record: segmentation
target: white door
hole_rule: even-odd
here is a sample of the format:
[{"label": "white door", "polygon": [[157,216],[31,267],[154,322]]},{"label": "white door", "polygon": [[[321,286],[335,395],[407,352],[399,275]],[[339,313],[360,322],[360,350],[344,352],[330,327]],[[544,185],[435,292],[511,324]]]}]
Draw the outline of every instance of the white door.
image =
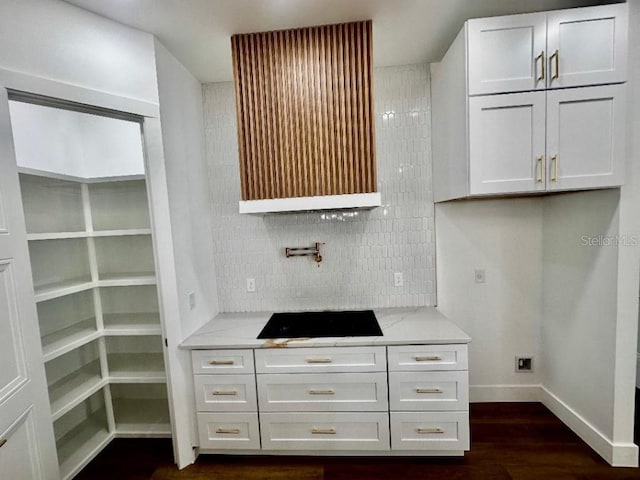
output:
[{"label": "white door", "polygon": [[24,220],[9,115],[7,91],[0,86],[0,478],[22,480],[59,478],[42,355],[32,284]]},{"label": "white door", "polygon": [[537,90],[545,88],[546,42],[546,13],[527,14],[468,20],[468,33],[469,95]]},{"label": "white door", "polygon": [[469,121],[470,191],[472,195],[527,192],[545,190],[545,91],[500,95],[473,97],[469,98]]},{"label": "white door", "polygon": [[624,82],[626,78],[627,48],[627,4],[622,4],[565,10],[549,13],[547,22],[548,34],[547,42],[548,62],[548,88],[556,88]]},{"label": "white door", "polygon": [[625,85],[603,86],[547,91],[547,163],[548,169],[547,184],[548,190],[560,190],[619,186],[623,184],[623,176],[625,145]]}]

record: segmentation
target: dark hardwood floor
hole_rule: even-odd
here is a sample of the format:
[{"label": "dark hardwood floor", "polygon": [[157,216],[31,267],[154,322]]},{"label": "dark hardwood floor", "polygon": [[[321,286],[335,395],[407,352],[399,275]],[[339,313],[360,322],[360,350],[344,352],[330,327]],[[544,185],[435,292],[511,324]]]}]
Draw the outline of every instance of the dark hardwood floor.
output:
[{"label": "dark hardwood floor", "polygon": [[370,457],[366,458],[316,457],[201,456],[196,463],[180,471],[172,463],[171,445],[168,440],[117,439],[75,478],[82,480],[318,480],[351,480],[355,479],[378,480],[438,480],[479,479],[552,480],[640,479],[640,469],[610,467],[594,452],[543,406],[537,403],[493,403],[471,405],[471,451],[462,458]]}]

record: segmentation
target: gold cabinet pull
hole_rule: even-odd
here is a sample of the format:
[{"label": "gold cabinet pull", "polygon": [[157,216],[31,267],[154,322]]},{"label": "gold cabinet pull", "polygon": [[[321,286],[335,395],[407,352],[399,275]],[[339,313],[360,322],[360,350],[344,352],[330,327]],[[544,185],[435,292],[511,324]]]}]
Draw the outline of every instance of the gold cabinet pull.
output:
[{"label": "gold cabinet pull", "polygon": [[309,364],[327,364],[332,363],[332,359],[330,358],[309,358],[304,361]]},{"label": "gold cabinet pull", "polygon": [[417,428],[416,430],[418,434],[443,434],[444,432],[445,431],[440,428]]},{"label": "gold cabinet pull", "polygon": [[321,390],[312,389],[307,392],[311,395],[334,395],[335,393],[335,391],[331,389]]},{"label": "gold cabinet pull", "polygon": [[6,444],[7,443],[7,439],[0,439],[0,448]]},{"label": "gold cabinet pull", "polygon": [[556,182],[558,181],[558,155],[556,154],[551,157],[551,161],[553,162],[554,168],[554,173],[551,178],[551,181]]},{"label": "gold cabinet pull", "polygon": [[555,67],[555,72],[551,77],[552,81],[554,79],[558,79],[559,77],[559,52],[557,49],[549,58],[550,64],[553,58],[553,63]]},{"label": "gold cabinet pull", "polygon": [[335,428],[329,428],[325,429],[317,428],[312,428],[311,433],[314,434],[326,434],[335,435],[337,432]]},{"label": "gold cabinet pull", "polygon": [[416,388],[416,393],[421,394],[442,394],[443,392],[444,391],[438,388]]},{"label": "gold cabinet pull", "polygon": [[442,359],[440,356],[436,355],[432,355],[430,356],[415,356],[415,361],[419,362],[428,361],[441,361]]},{"label": "gold cabinet pull", "polygon": [[217,428],[216,431],[217,434],[240,434],[240,429],[236,428]]},{"label": "gold cabinet pull", "polygon": [[211,365],[232,365],[234,364],[234,360],[213,360],[208,363]]},{"label": "gold cabinet pull", "polygon": [[545,157],[544,155],[540,155],[537,159],[537,164],[538,172],[536,180],[539,184],[544,182],[544,176],[546,168],[545,165]]},{"label": "gold cabinet pull", "polygon": [[541,66],[541,72],[540,76],[536,78],[536,82],[541,81],[545,79],[545,66],[544,51],[540,51],[542,52],[536,57],[535,58],[535,62],[537,66],[538,60],[541,60],[540,64]]},{"label": "gold cabinet pull", "polygon": [[212,395],[217,396],[234,396],[238,394],[239,393],[235,390],[216,390],[212,392]]}]

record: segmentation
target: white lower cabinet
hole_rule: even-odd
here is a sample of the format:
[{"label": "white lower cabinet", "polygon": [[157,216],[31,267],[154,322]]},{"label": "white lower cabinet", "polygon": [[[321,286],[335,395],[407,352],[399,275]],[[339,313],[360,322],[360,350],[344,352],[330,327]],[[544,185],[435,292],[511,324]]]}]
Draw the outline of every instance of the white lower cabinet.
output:
[{"label": "white lower cabinet", "polygon": [[257,412],[245,413],[209,413],[197,412],[197,419],[199,434],[200,449],[238,449],[243,450],[260,448],[260,437],[258,423],[258,416]]},{"label": "white lower cabinet", "polygon": [[261,412],[298,411],[388,411],[387,390],[387,376],[385,372],[370,373],[312,374],[266,374],[257,376],[259,406]]},{"label": "white lower cabinet", "polygon": [[462,451],[470,449],[469,420],[468,410],[460,412],[391,412],[390,416],[391,424],[391,445],[393,450],[425,450],[429,451],[458,450]]},{"label": "white lower cabinet", "polygon": [[358,413],[354,412],[326,413],[317,412],[311,413],[261,413],[260,421],[263,449],[278,450],[389,450],[389,417],[387,412],[374,412]]},{"label": "white lower cabinet", "polygon": [[207,451],[261,450],[266,453],[286,452],[302,454],[340,451],[354,454],[369,451],[403,454],[461,454],[469,448],[467,344],[443,345],[309,348],[209,351],[192,351],[200,449]]}]

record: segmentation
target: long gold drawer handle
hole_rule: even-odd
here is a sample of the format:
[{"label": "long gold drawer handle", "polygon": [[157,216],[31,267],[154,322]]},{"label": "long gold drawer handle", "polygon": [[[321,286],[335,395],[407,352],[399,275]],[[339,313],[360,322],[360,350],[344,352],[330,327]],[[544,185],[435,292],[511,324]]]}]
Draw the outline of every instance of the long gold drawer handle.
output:
[{"label": "long gold drawer handle", "polygon": [[213,360],[208,363],[211,365],[232,365],[234,364],[234,360]]},{"label": "long gold drawer handle", "polygon": [[311,433],[314,434],[327,434],[334,435],[337,433],[335,428],[322,429],[318,428],[312,428]]},{"label": "long gold drawer handle", "polygon": [[6,444],[7,443],[7,439],[0,439],[0,448]]},{"label": "long gold drawer handle", "polygon": [[235,390],[217,390],[212,392],[212,395],[217,396],[234,396],[238,394],[239,393]]},{"label": "long gold drawer handle", "polygon": [[418,434],[443,434],[444,432],[445,431],[439,428],[417,428],[417,430],[416,430]]},{"label": "long gold drawer handle", "polygon": [[421,394],[442,394],[443,392],[441,389],[437,388],[416,388],[416,393]]},{"label": "long gold drawer handle", "polygon": [[441,361],[442,359],[441,357],[436,355],[431,355],[433,356],[415,356],[415,361],[419,362],[426,361]]},{"label": "long gold drawer handle", "polygon": [[317,390],[313,389],[308,392],[311,395],[334,395],[335,393],[335,391],[331,389],[323,390]]},{"label": "long gold drawer handle", "polygon": [[325,364],[332,363],[332,359],[330,358],[308,358],[310,359],[306,359],[306,363],[313,364]]},{"label": "long gold drawer handle", "polygon": [[234,428],[219,428],[215,430],[217,434],[240,434],[240,429]]}]

